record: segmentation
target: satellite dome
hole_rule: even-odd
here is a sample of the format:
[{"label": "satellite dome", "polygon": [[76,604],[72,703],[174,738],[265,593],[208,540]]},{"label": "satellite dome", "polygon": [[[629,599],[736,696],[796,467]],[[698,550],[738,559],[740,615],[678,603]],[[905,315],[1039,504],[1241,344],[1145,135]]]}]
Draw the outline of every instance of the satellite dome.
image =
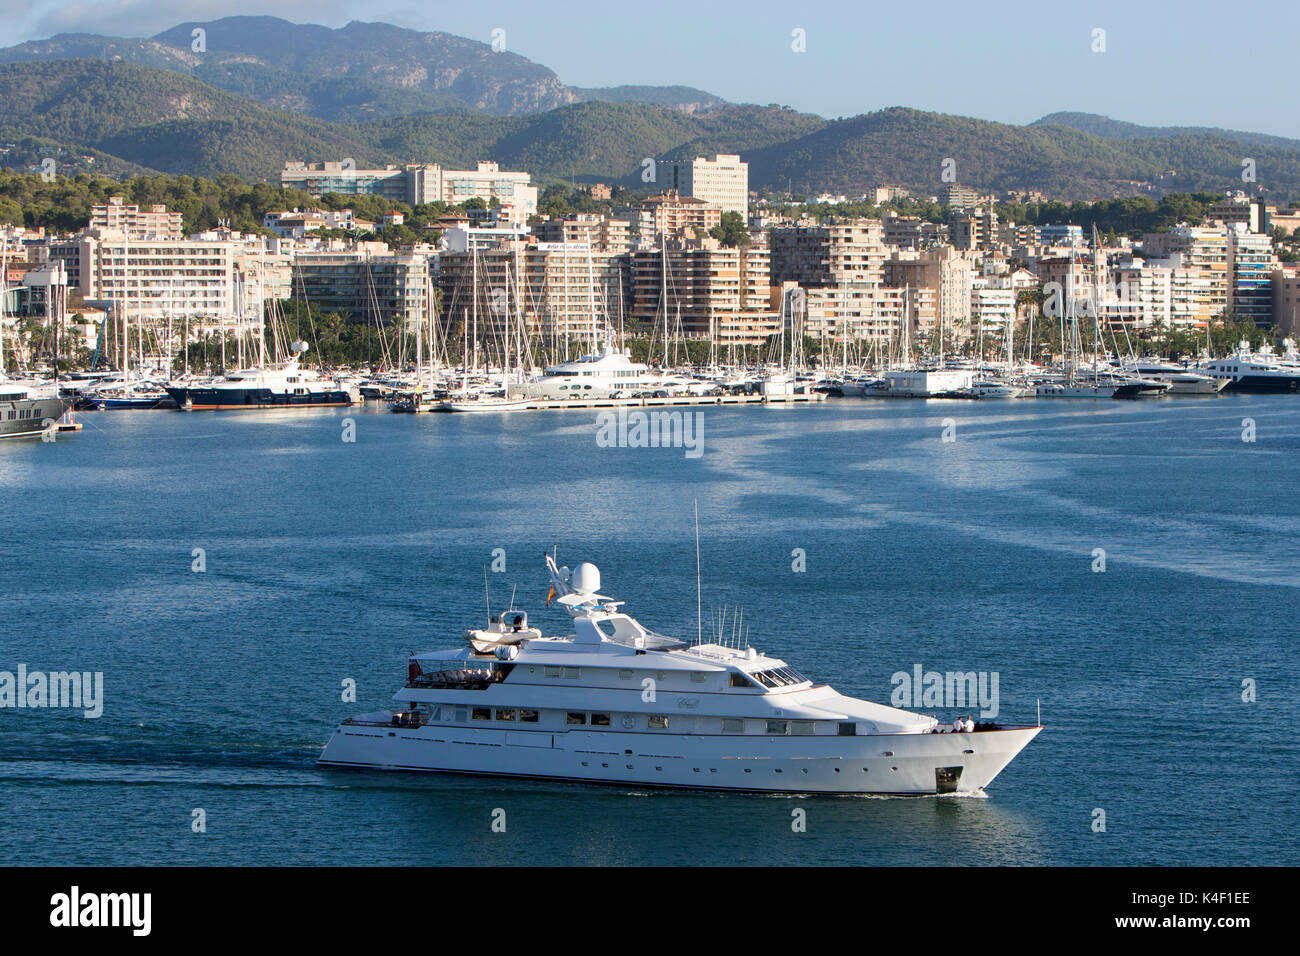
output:
[{"label": "satellite dome", "polygon": [[297,340],[292,343],[291,347],[293,352],[300,354],[305,353],[309,347],[307,342],[301,340]]},{"label": "satellite dome", "polygon": [[570,583],[576,592],[584,594],[593,594],[598,592],[600,588],[600,571],[594,564],[584,562],[578,565],[575,569]]}]

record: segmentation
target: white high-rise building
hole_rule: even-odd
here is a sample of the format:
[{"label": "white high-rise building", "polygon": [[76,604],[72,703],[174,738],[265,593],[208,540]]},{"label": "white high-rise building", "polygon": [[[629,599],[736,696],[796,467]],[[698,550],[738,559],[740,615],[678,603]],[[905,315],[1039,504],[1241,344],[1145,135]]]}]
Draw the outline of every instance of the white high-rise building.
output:
[{"label": "white high-rise building", "polygon": [[660,162],[657,184],[661,189],[677,190],[680,194],[702,200],[718,207],[724,212],[737,212],[748,220],[748,165],[740,160],[738,155],[718,154],[711,160],[702,157],[686,162]]}]

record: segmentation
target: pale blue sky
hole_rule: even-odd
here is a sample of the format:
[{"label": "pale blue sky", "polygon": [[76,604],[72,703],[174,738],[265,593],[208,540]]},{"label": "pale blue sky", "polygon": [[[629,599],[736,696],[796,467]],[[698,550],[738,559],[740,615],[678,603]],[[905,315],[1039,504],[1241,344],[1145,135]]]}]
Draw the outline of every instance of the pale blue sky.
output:
[{"label": "pale blue sky", "polygon": [[[696,0],[493,0],[483,3],[394,0],[112,0],[76,3],[65,0],[0,0],[0,45],[72,31],[147,36],[185,20],[208,20],[235,13],[270,13],[298,22],[340,26],[353,19],[381,20],[423,30],[440,30],[488,42],[493,28],[504,28],[509,49],[549,67],[566,83],[582,86],[642,84],[695,86],[737,102],[780,103],[833,118],[899,105],[1023,124],[1055,110],[1094,112],[1142,124],[1223,126],[1300,138],[1300,112],[1294,109],[1295,48],[1300,40],[1300,3],[1277,0],[1252,4],[1199,0],[1172,3],[1095,0],[1080,4],[1030,2],[981,3],[916,0],[901,3]],[[806,31],[807,52],[791,51],[791,30]],[[1095,28],[1106,30],[1104,54],[1091,51]]]}]

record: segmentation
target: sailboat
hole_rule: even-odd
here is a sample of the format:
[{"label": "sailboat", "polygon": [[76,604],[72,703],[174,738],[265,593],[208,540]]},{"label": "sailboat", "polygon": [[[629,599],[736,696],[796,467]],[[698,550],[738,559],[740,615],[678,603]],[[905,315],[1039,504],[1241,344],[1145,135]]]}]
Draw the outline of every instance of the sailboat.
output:
[{"label": "sailboat", "polygon": [[[503,352],[502,385],[500,392],[492,391],[468,392],[463,387],[461,392],[438,402],[436,410],[444,412],[463,413],[504,412],[526,410],[534,407],[534,402],[528,398],[517,396],[512,398],[509,393],[511,334],[514,313],[511,321],[506,324]],[[471,259],[473,271],[473,320],[477,330],[478,279],[477,272],[477,252],[473,251]],[[515,293],[519,296],[519,278],[516,258]],[[521,303],[517,302],[517,308],[521,310]],[[475,345],[477,351],[477,335]]]}]

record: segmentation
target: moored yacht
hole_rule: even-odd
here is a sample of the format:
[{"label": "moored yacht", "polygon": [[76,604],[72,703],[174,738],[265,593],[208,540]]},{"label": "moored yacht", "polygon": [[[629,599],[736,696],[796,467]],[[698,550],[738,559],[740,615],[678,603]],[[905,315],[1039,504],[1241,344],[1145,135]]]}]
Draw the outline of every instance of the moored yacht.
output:
[{"label": "moored yacht", "polygon": [[13,382],[0,375],[0,439],[38,436],[47,432],[71,406],[71,400],[58,397],[55,386],[51,384],[44,386]]},{"label": "moored yacht", "polygon": [[779,658],[727,642],[689,643],[649,631],[601,593],[599,571],[582,563],[571,574],[547,556],[552,592],[572,619],[572,634],[546,637],[513,607],[481,628],[466,631],[461,646],[411,655],[406,684],[392,697],[396,707],[342,721],[325,746],[318,763],[336,767],[433,771],[699,789],[797,793],[906,794],[967,793],[981,791],[1038,733],[1042,727],[978,724],[973,732],[946,732],[935,718],[847,696],[803,676]]},{"label": "moored yacht", "polygon": [[299,357],[306,348],[305,343],[295,343],[295,354],[286,362],[277,366],[257,367],[234,372],[207,382],[184,385],[168,385],[165,390],[182,410],[214,410],[295,407],[347,406],[358,400],[360,395],[315,370],[300,367]]},{"label": "moored yacht", "polygon": [[1153,360],[1139,360],[1123,363],[1119,368],[1125,373],[1137,376],[1145,380],[1168,383],[1168,394],[1216,394],[1225,388],[1228,382],[1227,376],[1216,376],[1170,363]]},{"label": "moored yacht", "polygon": [[[543,374],[522,385],[523,397],[553,400],[628,397],[639,391],[662,389],[678,381],[678,377],[670,377],[651,369],[647,364],[632,361],[629,350],[614,348],[608,341],[601,349],[577,359],[546,368]],[[694,384],[681,377],[680,384]]]},{"label": "moored yacht", "polygon": [[1225,391],[1256,393],[1295,392],[1300,391],[1300,365],[1289,359],[1280,359],[1269,345],[1264,345],[1256,352],[1251,351],[1247,342],[1243,340],[1234,354],[1226,358],[1204,361],[1194,370],[1207,375],[1226,378]]}]

